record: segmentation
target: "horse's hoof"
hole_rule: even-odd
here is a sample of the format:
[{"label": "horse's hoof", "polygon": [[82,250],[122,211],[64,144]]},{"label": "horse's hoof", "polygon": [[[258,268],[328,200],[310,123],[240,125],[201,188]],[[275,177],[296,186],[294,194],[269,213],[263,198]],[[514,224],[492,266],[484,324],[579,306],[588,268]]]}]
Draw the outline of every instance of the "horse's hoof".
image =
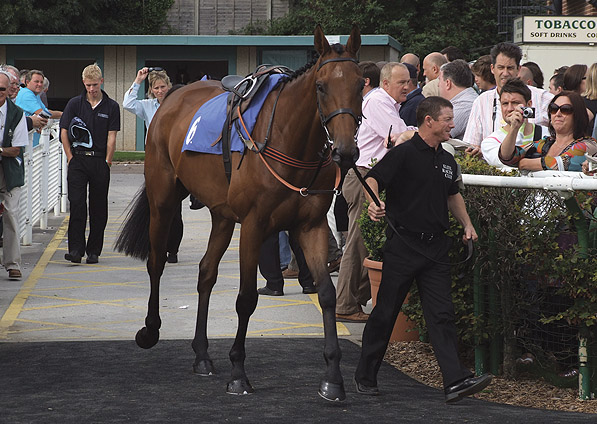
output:
[{"label": "horse's hoof", "polygon": [[343,383],[338,384],[324,381],[320,382],[320,387],[318,393],[322,398],[329,401],[338,402],[345,401],[346,397],[345,391]]},{"label": "horse's hoof", "polygon": [[201,376],[210,376],[215,374],[215,369],[213,365],[213,363],[211,359],[205,359],[197,362],[193,364],[193,372]]},{"label": "horse's hoof", "polygon": [[246,395],[254,393],[254,390],[250,383],[247,379],[240,379],[234,380],[229,382],[227,386],[227,393],[235,395]]},{"label": "horse's hoof", "polygon": [[144,327],[138,331],[136,335],[135,340],[138,346],[144,349],[149,349],[156,345],[159,339],[159,330],[151,330],[146,327]]}]

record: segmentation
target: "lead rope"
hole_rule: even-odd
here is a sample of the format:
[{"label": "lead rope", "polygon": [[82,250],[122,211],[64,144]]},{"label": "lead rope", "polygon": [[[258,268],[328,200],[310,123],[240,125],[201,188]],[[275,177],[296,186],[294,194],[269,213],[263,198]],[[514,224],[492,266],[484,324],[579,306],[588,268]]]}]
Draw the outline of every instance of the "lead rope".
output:
[{"label": "lead rope", "polygon": [[[465,259],[455,263],[438,261],[428,256],[408,243],[397,230],[391,221],[387,216],[384,217],[387,224],[396,235],[401,238],[404,243],[410,248],[427,259],[438,264],[445,265],[457,265],[462,264],[470,260],[473,254],[473,243],[472,238],[467,240],[467,255]],[[360,173],[355,164],[352,168],[362,185],[377,206],[380,207],[380,201],[371,188]]]}]

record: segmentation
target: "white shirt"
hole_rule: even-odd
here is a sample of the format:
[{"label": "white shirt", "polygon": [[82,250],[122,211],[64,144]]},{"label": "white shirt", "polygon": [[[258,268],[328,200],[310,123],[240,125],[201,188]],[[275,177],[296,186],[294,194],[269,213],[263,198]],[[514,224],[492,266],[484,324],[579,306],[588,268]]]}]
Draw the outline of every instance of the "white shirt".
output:
[{"label": "white shirt", "polygon": [[[474,102],[471,111],[464,136],[463,141],[476,146],[480,145],[482,140],[501,127],[502,119],[501,106],[497,89],[491,89],[481,94]],[[530,86],[528,86],[531,91],[531,97],[532,105],[535,109],[536,119],[529,119],[529,122],[538,124],[544,126],[548,126],[549,122],[549,117],[547,107],[554,96],[547,91]],[[495,107],[495,119],[493,119],[494,109]]]},{"label": "white shirt", "polygon": [[[498,155],[501,144],[508,134],[504,127],[502,127],[495,131],[483,140],[481,144],[481,150],[485,161],[491,165],[500,168],[507,167],[500,160]],[[535,126],[532,123],[533,129],[528,135],[524,135],[525,124],[523,124],[517,134],[515,144],[517,146],[521,146],[526,143],[535,141],[533,139]],[[546,129],[542,129],[542,134],[543,136],[547,135]]]},{"label": "white shirt", "polygon": [[[27,145],[29,140],[26,121],[24,112],[21,119],[14,130],[12,144],[13,147],[23,147]],[[0,147],[4,141],[4,135],[6,122],[7,110],[7,102],[12,100],[6,100],[0,107]],[[2,158],[0,155],[0,160]]]},{"label": "white shirt", "polygon": [[146,129],[148,128],[160,104],[157,99],[145,99],[141,100],[137,99],[137,96],[140,85],[134,82],[130,88],[125,94],[123,101],[123,108],[128,111],[133,113],[144,120]]}]

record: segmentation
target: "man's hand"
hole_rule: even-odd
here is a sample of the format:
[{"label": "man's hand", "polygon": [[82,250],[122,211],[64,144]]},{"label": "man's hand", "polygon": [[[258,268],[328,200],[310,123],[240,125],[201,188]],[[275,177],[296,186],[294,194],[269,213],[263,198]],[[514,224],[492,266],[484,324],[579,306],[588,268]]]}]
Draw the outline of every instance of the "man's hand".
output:
[{"label": "man's hand", "polygon": [[513,131],[517,132],[526,120],[522,114],[522,110],[523,106],[521,105],[507,115],[504,120],[510,125]]},{"label": "man's hand", "polygon": [[471,146],[473,147],[468,147],[465,151],[465,153],[471,156],[481,157],[482,156],[482,152],[481,151],[480,146]]},{"label": "man's hand", "polygon": [[380,221],[385,215],[385,203],[382,201],[380,201],[380,206],[377,206],[374,202],[370,202],[368,209],[368,215],[372,221]]},{"label": "man's hand", "polygon": [[46,126],[49,120],[45,118],[38,115],[31,115],[30,117],[32,121],[33,128],[40,129]]},{"label": "man's hand", "polygon": [[463,244],[467,244],[469,239],[472,239],[474,243],[478,240],[478,236],[474,227],[475,226],[469,225],[471,226],[467,226],[464,230],[463,239]]}]

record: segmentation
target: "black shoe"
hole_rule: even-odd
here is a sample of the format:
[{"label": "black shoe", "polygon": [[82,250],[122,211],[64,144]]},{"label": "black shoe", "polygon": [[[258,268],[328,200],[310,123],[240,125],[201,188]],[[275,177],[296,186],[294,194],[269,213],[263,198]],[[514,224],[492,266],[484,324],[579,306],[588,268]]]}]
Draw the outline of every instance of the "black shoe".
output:
[{"label": "black shoe", "polygon": [[312,286],[307,286],[302,289],[303,294],[312,294],[317,293],[317,289],[315,285],[310,285]]},{"label": "black shoe", "polygon": [[493,376],[490,374],[485,374],[478,377],[470,377],[458,383],[448,387],[445,390],[445,395],[446,403],[453,403],[461,400],[463,397],[471,395],[480,391],[487,387],[492,380]]},{"label": "black shoe", "polygon": [[66,253],[64,256],[65,259],[74,263],[81,263],[81,255],[78,254],[73,252],[69,252],[70,253]]},{"label": "black shoe", "polygon": [[178,263],[178,258],[176,253],[173,254],[169,253],[168,252],[167,258],[167,262],[170,263]]},{"label": "black shoe", "polygon": [[263,287],[258,289],[258,294],[262,295],[271,296],[282,296],[284,295],[283,291],[273,290],[269,288],[266,286]]},{"label": "black shoe", "polygon": [[95,264],[99,262],[99,260],[98,255],[94,254],[89,254],[86,260],[87,265],[88,264]]},{"label": "black shoe", "polygon": [[199,200],[193,196],[191,194],[190,201],[190,209],[193,210],[197,210],[201,209],[206,205]]},{"label": "black shoe", "polygon": [[379,394],[379,390],[377,386],[367,386],[363,384],[358,382],[355,377],[354,382],[357,393],[365,395],[374,396],[380,395]]}]

